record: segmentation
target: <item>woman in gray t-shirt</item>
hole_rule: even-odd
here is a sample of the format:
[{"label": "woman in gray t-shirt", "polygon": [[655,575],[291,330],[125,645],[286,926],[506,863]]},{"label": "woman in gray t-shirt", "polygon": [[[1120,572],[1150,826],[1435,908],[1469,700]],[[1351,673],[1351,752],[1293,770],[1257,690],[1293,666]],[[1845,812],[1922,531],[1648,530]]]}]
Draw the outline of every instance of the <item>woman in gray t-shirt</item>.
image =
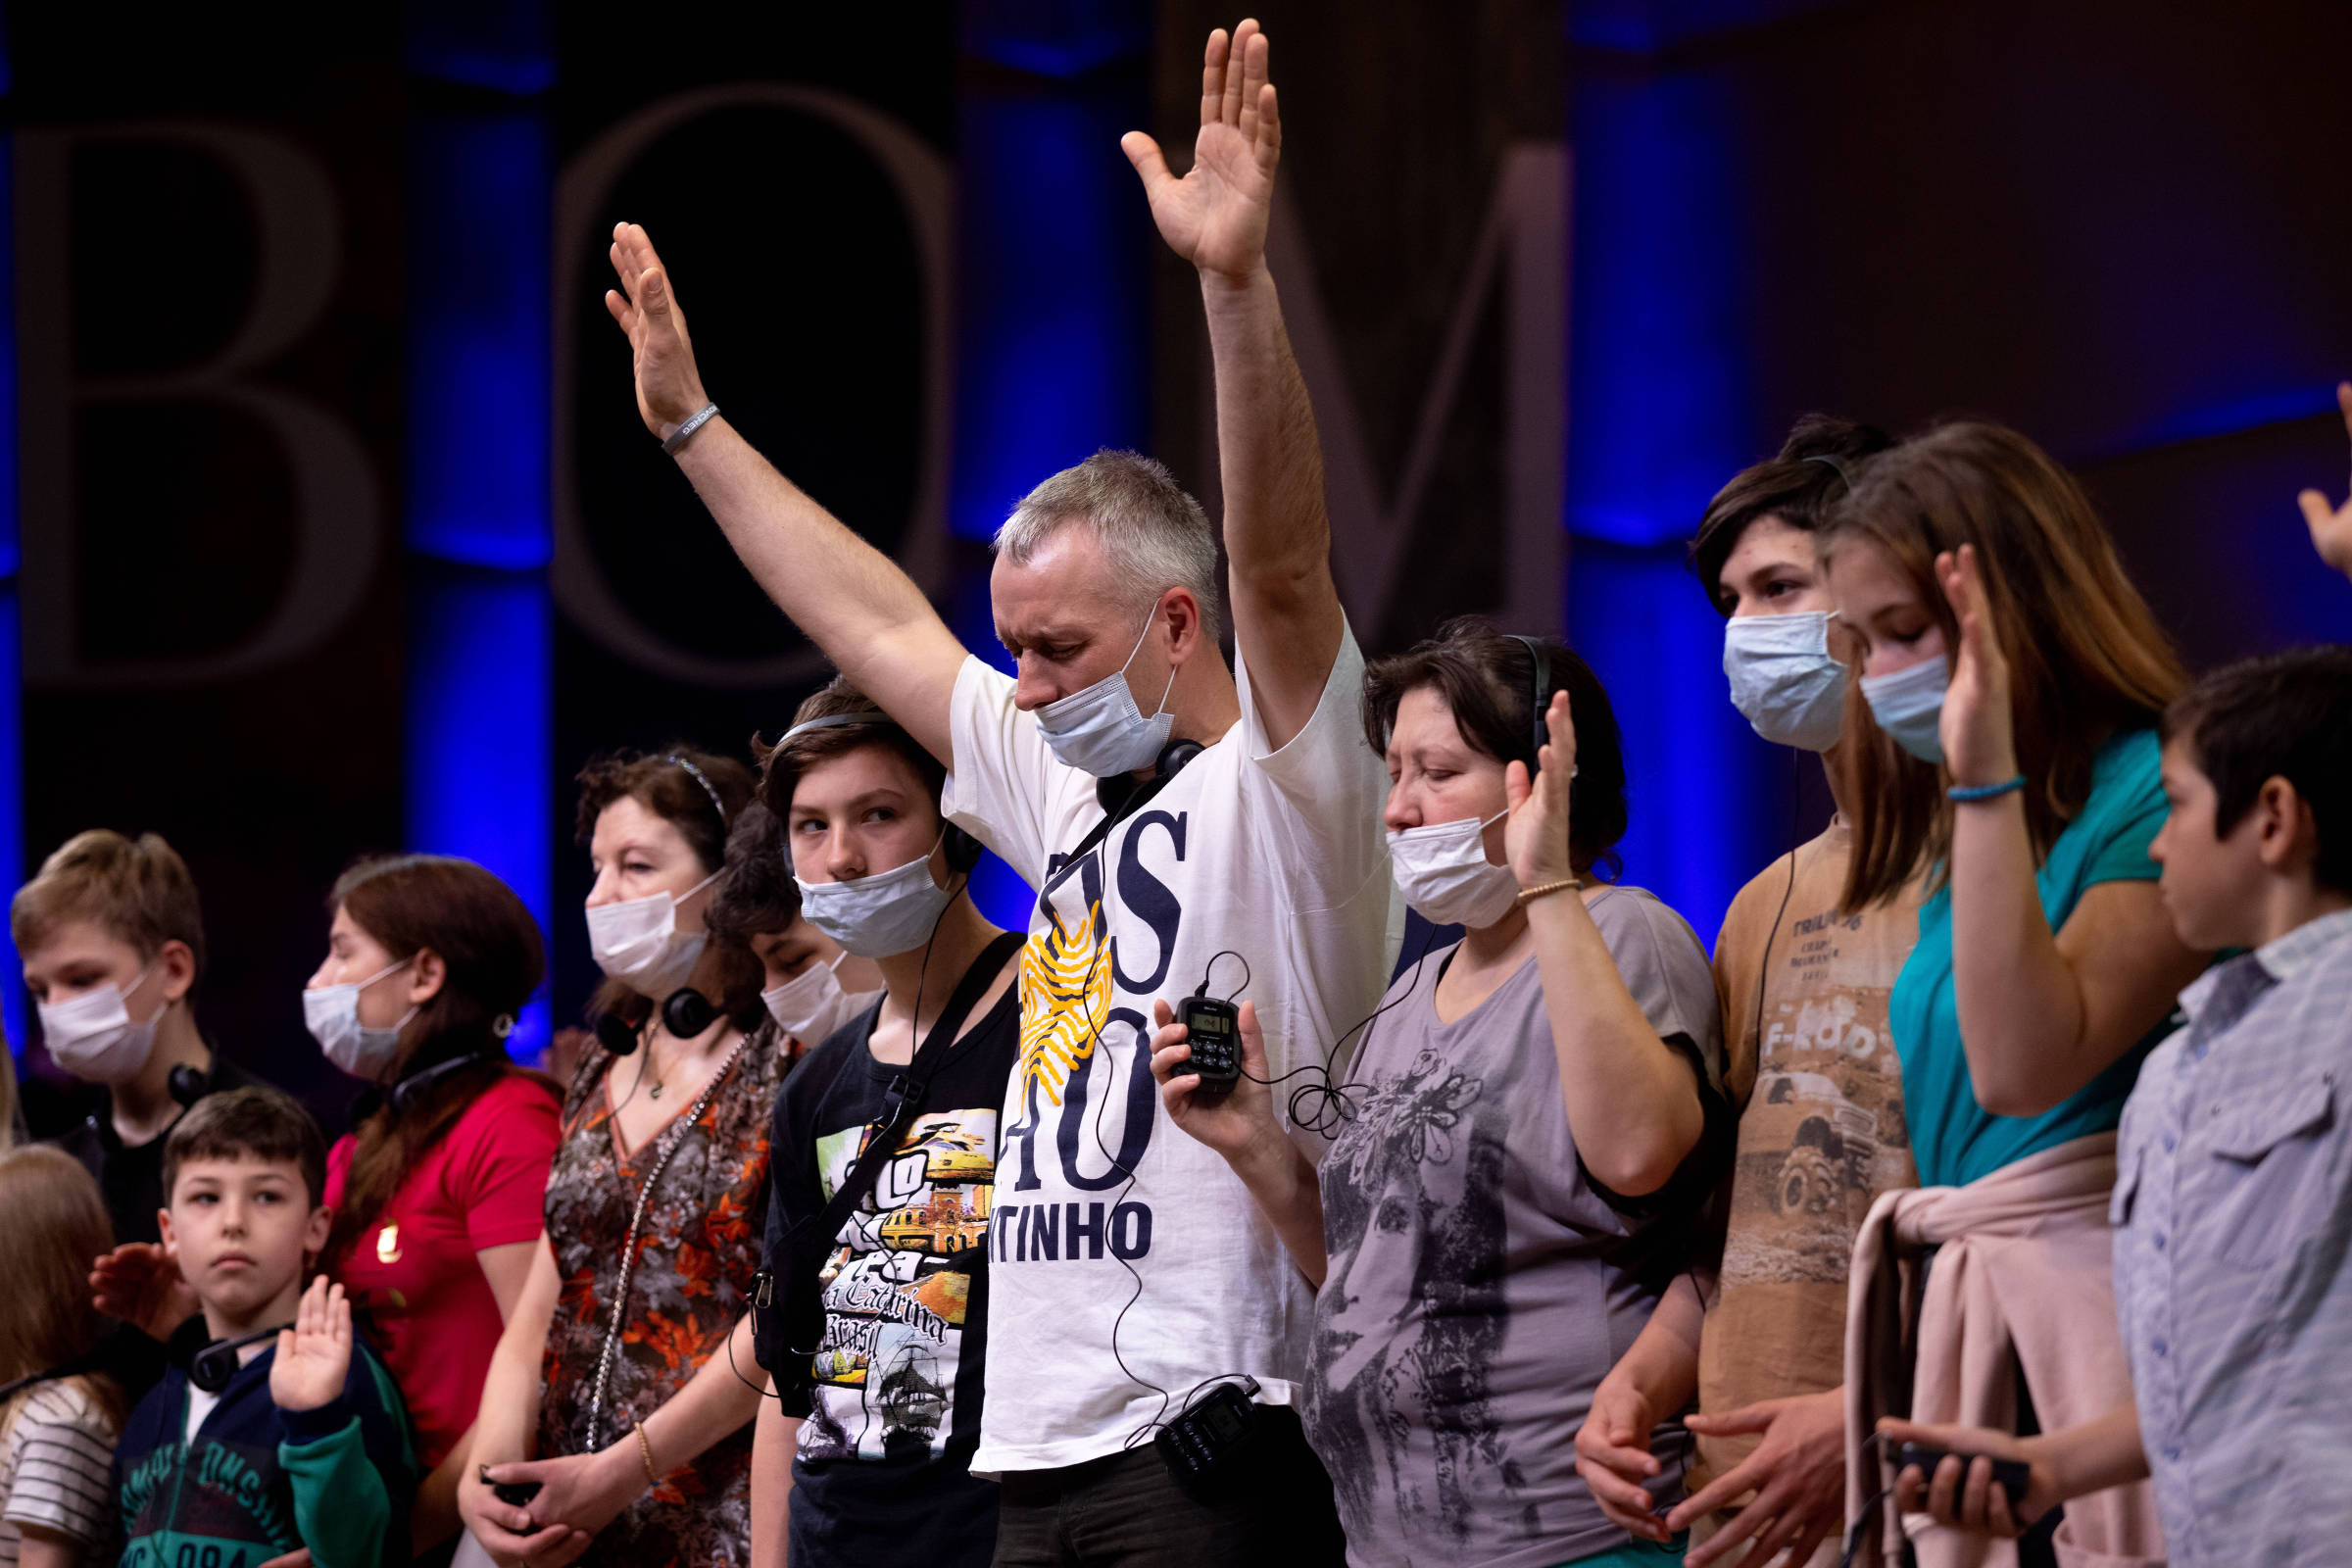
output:
[{"label": "woman in gray t-shirt", "polygon": [[[1331,1475],[1356,1568],[1534,1568],[1663,1561],[1681,1548],[1637,1540],[1606,1520],[1575,1471],[1574,1438],[1597,1384],[1641,1330],[1689,1251],[1727,1145],[1717,1001],[1705,952],[1686,921],[1648,893],[1592,879],[1625,826],[1624,776],[1614,713],[1591,669],[1559,643],[1531,643],[1467,620],[1366,672],[1366,724],[1395,780],[1385,810],[1397,885],[1431,923],[1465,927],[1459,943],[1428,951],[1396,981],[1345,1073],[1346,1120],[1319,1166],[1310,1164],[1278,1113],[1251,1007],[1243,1006],[1245,1079],[1220,1100],[1198,1095],[1181,1027],[1162,1027],[1153,1063],[1174,1120],[1231,1160],[1318,1292],[1304,1416],[1310,1440]],[[1654,1438],[1659,1497],[1679,1495],[1685,1440],[1678,1425]]]}]

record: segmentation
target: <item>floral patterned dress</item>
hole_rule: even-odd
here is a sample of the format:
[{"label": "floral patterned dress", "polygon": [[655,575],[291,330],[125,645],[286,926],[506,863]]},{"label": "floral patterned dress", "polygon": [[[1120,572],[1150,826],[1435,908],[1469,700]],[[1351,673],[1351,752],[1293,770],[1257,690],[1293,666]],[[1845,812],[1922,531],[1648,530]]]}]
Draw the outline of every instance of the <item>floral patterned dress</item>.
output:
[{"label": "floral patterned dress", "polygon": [[[789,1057],[779,1031],[765,1022],[750,1037],[694,1125],[679,1127],[690,1099],[641,1147],[624,1155],[603,1087],[615,1056],[589,1045],[566,1096],[564,1140],[550,1169],[544,1216],[562,1286],[548,1336],[536,1453],[548,1457],[587,1451],[590,1400],[619,1281],[621,1258],[637,1195],[667,1142],[682,1139],[648,1202],[601,1427],[603,1443],[612,1443],[680,1391],[724,1343],[745,1310],[760,1257],[771,1112]],[[583,1562],[738,1568],[749,1559],[749,1479],[753,1430],[749,1422],[687,1465],[672,1469],[601,1532]]]}]

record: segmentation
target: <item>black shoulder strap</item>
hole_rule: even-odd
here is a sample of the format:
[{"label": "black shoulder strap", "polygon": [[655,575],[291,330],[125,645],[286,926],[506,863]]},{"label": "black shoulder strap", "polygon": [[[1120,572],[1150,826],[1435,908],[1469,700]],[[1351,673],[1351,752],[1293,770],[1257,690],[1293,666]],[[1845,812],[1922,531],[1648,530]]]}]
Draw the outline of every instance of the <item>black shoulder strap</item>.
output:
[{"label": "black shoulder strap", "polygon": [[883,1164],[896,1152],[899,1140],[920,1112],[931,1082],[962,1029],[965,1019],[1026,936],[1009,930],[995,938],[966,971],[908,1066],[896,1075],[885,1092],[883,1108],[868,1128],[865,1144],[841,1185],[818,1214],[792,1227],[792,1237],[812,1229],[819,1238],[834,1235],[850,1212],[871,1190]]},{"label": "black shoulder strap", "polygon": [[1079,863],[1115,829],[1120,822],[1135,814],[1177,776],[1174,771],[1166,771],[1135,789],[1113,809],[1109,809],[1073,850],[1061,858],[1061,863],[1039,892],[1035,906],[1044,909],[1049,895],[1068,870]]}]

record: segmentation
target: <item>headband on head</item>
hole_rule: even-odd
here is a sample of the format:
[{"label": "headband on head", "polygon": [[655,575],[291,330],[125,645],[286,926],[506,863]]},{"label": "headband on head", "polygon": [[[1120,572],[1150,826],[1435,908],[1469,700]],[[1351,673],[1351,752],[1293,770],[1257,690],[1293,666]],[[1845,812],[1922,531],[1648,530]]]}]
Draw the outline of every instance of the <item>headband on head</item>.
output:
[{"label": "headband on head", "polygon": [[708,794],[713,807],[721,820],[722,826],[731,826],[730,815],[718,792],[701,768],[686,758],[673,754],[667,754],[661,760],[679,766],[690,774]]},{"label": "headband on head", "polygon": [[1845,483],[1850,496],[1854,489],[1853,475],[1842,460],[1833,455],[1822,454],[1808,456],[1801,460],[1808,463],[1818,463],[1831,466]]},{"label": "headband on head", "polygon": [[892,724],[897,722],[881,710],[869,709],[845,713],[823,716],[794,725],[783,734],[774,745],[779,750],[796,735],[812,730],[856,724]]}]

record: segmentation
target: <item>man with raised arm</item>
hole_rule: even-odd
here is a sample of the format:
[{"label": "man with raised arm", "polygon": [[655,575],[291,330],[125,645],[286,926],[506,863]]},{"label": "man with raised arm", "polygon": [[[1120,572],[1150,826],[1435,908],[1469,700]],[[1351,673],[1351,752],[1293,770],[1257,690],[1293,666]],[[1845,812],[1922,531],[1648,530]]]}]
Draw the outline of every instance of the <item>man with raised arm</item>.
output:
[{"label": "man with raised arm", "polygon": [[[1004,1480],[998,1563],[1338,1562],[1341,1548],[1328,1487],[1293,1413],[1311,1292],[1228,1166],[1169,1125],[1150,1070],[1152,1001],[1199,991],[1256,1003],[1276,1079],[1322,1060],[1375,1005],[1387,976],[1390,883],[1380,810],[1388,780],[1358,732],[1362,661],[1332,583],[1317,432],[1263,255],[1281,130],[1263,32],[1250,22],[1208,38],[1195,167],[1177,179],[1148,135],[1124,138],[1164,239],[1199,269],[1214,363],[1235,668],[1219,653],[1215,531],[1161,466],[1106,451],[1039,484],[999,531],[991,587],[996,631],[1018,667],[1010,679],[966,653],[906,574],[786,480],[709,406],[671,285],[641,227],[620,224],[611,253],[624,288],[606,301],[632,343],[639,404],[760,583],[846,675],[952,769],[942,804],[1040,891],[1023,960],[1021,1052],[1000,1126],[992,1227],[982,1246],[992,1330],[981,1446],[971,1468]],[[1207,1484],[1181,1485],[1151,1440],[1193,1402],[1228,1384],[1250,1395],[1248,1449]]]}]

